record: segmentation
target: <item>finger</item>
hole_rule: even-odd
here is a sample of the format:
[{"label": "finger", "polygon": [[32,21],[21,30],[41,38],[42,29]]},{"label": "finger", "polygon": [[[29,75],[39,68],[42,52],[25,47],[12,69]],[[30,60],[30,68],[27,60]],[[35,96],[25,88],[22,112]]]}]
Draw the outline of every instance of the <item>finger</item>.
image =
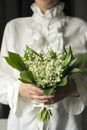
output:
[{"label": "finger", "polygon": [[66,96],[62,95],[57,97],[56,97],[52,100],[54,100],[54,104],[56,102],[58,102],[64,99]]},{"label": "finger", "polygon": [[54,104],[55,102],[55,100],[54,99],[50,99],[52,100],[48,100],[48,101],[44,103],[47,105]]},{"label": "finger", "polygon": [[32,99],[41,101],[48,100],[52,99],[54,97],[52,96],[44,96],[32,95]]},{"label": "finger", "polygon": [[47,100],[35,100],[36,102],[41,103],[47,103],[49,101]]},{"label": "finger", "polygon": [[47,101],[45,104],[48,105],[56,103],[64,99],[66,97],[64,96],[57,96],[59,97],[55,97]]},{"label": "finger", "polygon": [[31,93],[31,95],[44,96],[45,95],[44,92],[39,92],[31,90],[29,90],[28,94],[29,92],[29,96]]},{"label": "finger", "polygon": [[29,92],[33,94],[41,95],[45,95],[43,91],[44,90],[42,90],[39,88],[35,86],[31,85],[29,88]]}]

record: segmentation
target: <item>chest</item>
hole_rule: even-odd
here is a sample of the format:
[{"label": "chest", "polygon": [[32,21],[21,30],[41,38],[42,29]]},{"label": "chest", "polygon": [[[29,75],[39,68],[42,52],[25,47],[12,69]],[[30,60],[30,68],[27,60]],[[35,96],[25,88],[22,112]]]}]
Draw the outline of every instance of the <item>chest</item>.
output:
[{"label": "chest", "polygon": [[85,43],[84,37],[81,34],[78,30],[79,29],[72,29],[71,31],[69,27],[69,29],[65,26],[58,22],[55,22],[55,24],[51,23],[53,24],[48,24],[47,26],[45,25],[39,24],[35,24],[31,27],[26,26],[24,29],[22,28],[15,33],[12,41],[14,46],[15,51],[19,53],[23,54],[26,46],[27,45],[39,53],[43,51],[44,52],[45,52],[50,48],[54,50],[56,52],[61,52],[61,50],[65,47],[71,46],[74,50],[75,55],[77,53],[81,53],[83,47],[84,50],[84,44],[82,43]]}]

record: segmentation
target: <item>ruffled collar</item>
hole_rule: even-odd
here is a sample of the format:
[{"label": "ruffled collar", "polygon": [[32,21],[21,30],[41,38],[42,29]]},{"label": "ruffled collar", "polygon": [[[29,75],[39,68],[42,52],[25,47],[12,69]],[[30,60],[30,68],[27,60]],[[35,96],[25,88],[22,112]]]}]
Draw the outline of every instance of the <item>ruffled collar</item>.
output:
[{"label": "ruffled collar", "polygon": [[64,7],[64,3],[61,2],[61,3],[48,10],[43,14],[39,8],[36,4],[37,3],[33,3],[31,7],[32,10],[34,15],[38,15],[38,16],[43,18],[46,19],[51,19],[57,17],[59,17],[65,14],[63,12]]},{"label": "ruffled collar", "polygon": [[[61,3],[58,5],[57,5],[54,7],[46,11],[45,14],[43,14],[36,4],[35,2],[31,7],[33,11],[34,12],[32,17],[36,23],[40,23],[35,25],[38,26],[35,28],[39,28],[38,33],[39,31],[39,35],[37,36],[36,37],[34,40],[34,44],[30,45],[34,47],[32,48],[36,48],[34,49],[37,50],[38,53],[42,51],[45,52],[48,50],[46,49],[52,48],[55,52],[60,53],[63,48],[64,43],[63,34],[63,30],[66,24],[66,18],[63,12],[64,6],[64,5],[65,4]],[[42,33],[41,33],[43,27],[43,29],[44,30],[43,26],[44,27],[45,26],[48,30],[48,35],[46,39],[42,36]],[[34,38],[34,34],[33,37]],[[32,24],[33,26],[33,23]],[[45,34],[45,31],[44,32]]]}]

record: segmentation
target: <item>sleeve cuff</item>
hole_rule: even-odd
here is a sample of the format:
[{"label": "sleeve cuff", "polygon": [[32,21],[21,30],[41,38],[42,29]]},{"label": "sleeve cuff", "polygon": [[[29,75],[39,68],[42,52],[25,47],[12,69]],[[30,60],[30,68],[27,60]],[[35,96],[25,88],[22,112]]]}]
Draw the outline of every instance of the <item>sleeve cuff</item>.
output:
[{"label": "sleeve cuff", "polygon": [[[10,85],[8,88],[7,97],[8,103],[13,113],[16,114],[19,101],[18,102],[19,98],[19,88],[21,83],[18,79],[16,82],[15,80],[15,83]],[[10,83],[11,83],[11,82],[10,81]]]},{"label": "sleeve cuff", "polygon": [[63,104],[66,111],[71,114],[77,115],[81,113],[84,109],[85,106],[83,102],[80,97],[67,97],[67,98],[63,100]]},{"label": "sleeve cuff", "polygon": [[80,76],[75,76],[74,81],[75,79],[76,86],[78,91],[80,95],[80,97],[84,105],[87,106],[87,75],[86,77],[84,76],[78,75]]},{"label": "sleeve cuff", "polygon": [[80,96],[81,97],[76,97],[70,96],[64,99],[63,102],[65,110],[70,113],[76,115],[80,114],[84,109],[86,105],[87,107],[87,76],[84,75],[84,76],[80,74],[77,75],[74,75],[73,78],[75,82],[78,92]]}]

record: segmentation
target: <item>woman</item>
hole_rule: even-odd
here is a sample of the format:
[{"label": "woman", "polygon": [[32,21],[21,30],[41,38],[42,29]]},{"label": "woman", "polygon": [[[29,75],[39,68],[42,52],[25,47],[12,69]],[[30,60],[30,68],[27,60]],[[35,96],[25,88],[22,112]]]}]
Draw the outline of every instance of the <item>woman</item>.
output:
[{"label": "woman", "polygon": [[[6,28],[5,29],[3,40],[1,51],[1,56],[0,79],[0,102],[5,104],[9,104],[9,105],[11,109],[8,121],[8,130],[38,130],[38,129],[42,130],[46,130],[47,126],[49,123],[49,130],[81,130],[81,122],[80,113],[83,111],[87,101],[87,85],[86,76],[77,75],[73,76],[66,87],[62,88],[58,87],[54,93],[50,96],[46,96],[43,91],[39,88],[30,84],[24,84],[22,83],[18,80],[19,74],[16,70],[12,69],[6,62],[3,56],[7,56],[9,50],[10,51],[18,53],[21,55],[23,55],[25,47],[27,45],[39,53],[43,51],[44,53],[50,48],[51,48],[56,52],[61,52],[64,46],[66,47],[70,46],[75,49],[74,50],[74,56],[76,56],[83,53],[87,53],[87,43],[86,45],[87,39],[87,26],[85,22],[79,19],[71,17],[66,17],[63,12],[64,4],[62,3],[58,0],[35,0],[35,2],[31,7],[33,11],[33,16],[29,18],[20,18],[13,20],[7,24]],[[52,114],[51,118],[48,124],[44,123],[38,121],[37,119],[37,115],[40,110],[40,108],[35,106],[32,102],[32,100],[36,101],[36,102],[48,104],[52,104],[56,103],[57,107],[51,110]]]}]

